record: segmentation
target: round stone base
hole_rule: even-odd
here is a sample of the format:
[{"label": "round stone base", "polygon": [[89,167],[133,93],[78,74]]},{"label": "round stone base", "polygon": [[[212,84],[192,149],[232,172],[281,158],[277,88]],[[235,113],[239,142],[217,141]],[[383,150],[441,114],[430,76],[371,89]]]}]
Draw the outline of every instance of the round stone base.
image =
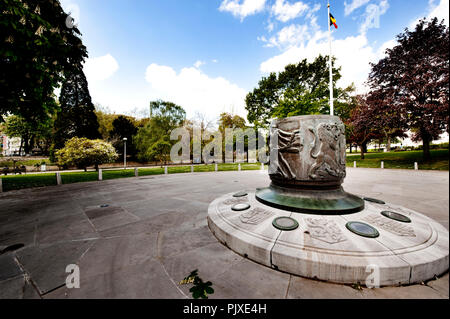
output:
[{"label": "round stone base", "polygon": [[322,215],[337,215],[350,214],[362,211],[364,208],[364,200],[357,196],[345,192],[342,187],[329,190],[325,189],[319,190],[299,190],[290,188],[286,188],[273,185],[269,187],[256,190],[256,199],[266,205],[285,210],[302,213]]},{"label": "round stone base", "polygon": [[[237,253],[254,261],[272,268],[292,274],[336,283],[359,284],[375,287],[420,283],[440,275],[449,269],[449,233],[444,227],[426,216],[403,207],[388,203],[383,204],[366,201],[364,210],[350,215],[315,215],[282,210],[265,205],[257,200],[254,192],[248,191],[246,196],[233,197],[234,193],[227,194],[214,200],[209,206],[208,217],[209,227],[218,240]],[[239,204],[245,204],[250,207],[244,210],[235,210],[235,206],[241,208],[245,206]]]}]

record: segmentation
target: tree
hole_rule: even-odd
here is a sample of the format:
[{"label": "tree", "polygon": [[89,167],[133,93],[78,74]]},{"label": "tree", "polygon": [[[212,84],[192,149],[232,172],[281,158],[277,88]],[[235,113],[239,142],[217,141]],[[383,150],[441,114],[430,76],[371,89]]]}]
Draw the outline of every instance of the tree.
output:
[{"label": "tree", "polygon": [[21,154],[23,150],[26,154],[30,154],[35,145],[39,146],[44,154],[47,153],[52,134],[53,119],[51,118],[47,119],[47,121],[39,123],[33,122],[27,122],[23,117],[15,115],[11,115],[7,117],[3,126],[6,135],[10,137],[17,137],[21,138],[21,144],[19,148],[19,153]]},{"label": "tree", "polygon": [[112,162],[116,160],[119,157],[114,148],[111,144],[101,140],[90,140],[86,138],[82,138],[74,137],[66,142],[64,147],[56,152],[56,156],[58,165],[64,167],[68,167],[75,166],[87,170],[87,167],[94,165],[97,171],[99,165]]},{"label": "tree", "polygon": [[123,139],[127,137],[127,154],[134,157],[136,153],[136,149],[134,144],[133,137],[137,132],[137,128],[134,123],[134,118],[124,116],[120,114],[112,123],[112,129],[109,134],[111,140],[114,147],[115,147],[119,154],[123,155],[124,143]]},{"label": "tree", "polygon": [[246,127],[245,119],[241,117],[238,115],[233,115],[229,113],[221,113],[218,121],[219,127],[219,131],[221,132],[224,137],[225,133],[225,129],[228,128],[236,128],[245,129]]},{"label": "tree", "polygon": [[2,42],[0,49],[0,115],[13,114],[21,116],[28,123],[35,125],[47,121],[58,107],[55,101],[53,92],[59,85],[73,65],[81,65],[87,55],[86,47],[82,43],[79,30],[69,23],[70,18],[63,10],[59,2],[55,0],[1,0],[0,5],[1,18],[0,23],[0,38]]},{"label": "tree", "polygon": [[[248,112],[248,118],[249,122],[254,124],[258,127],[267,125],[272,117],[286,117],[299,115],[318,114],[329,114],[329,72],[328,57],[324,57],[320,55],[312,63],[308,63],[306,59],[297,64],[291,64],[286,66],[284,71],[278,74],[272,73],[267,77],[263,77],[256,88],[246,96],[246,108]],[[336,110],[339,111],[343,106],[347,105],[348,93],[352,90],[352,86],[342,89],[336,86],[336,82],[341,78],[340,72],[340,68],[333,68],[334,97],[337,97],[337,102],[339,106]]]},{"label": "tree", "polygon": [[[397,103],[396,103],[391,99],[385,96],[381,90],[370,91],[366,98],[366,102],[369,106],[367,110],[365,111],[369,113],[364,115],[371,118],[371,126],[377,129],[383,136],[386,143],[386,151],[391,152],[391,140],[397,137],[404,137],[407,129],[407,116],[402,112]],[[386,101],[392,101],[387,105]]]},{"label": "tree", "polygon": [[397,36],[398,45],[386,51],[387,56],[376,64],[372,64],[372,68],[368,82],[372,90],[384,96],[384,104],[390,106],[405,116],[410,129],[416,132],[414,138],[423,142],[423,158],[428,161],[431,157],[430,150],[430,143],[442,133],[448,131],[449,123],[449,28],[435,18],[430,21],[422,20],[418,23],[413,31],[406,30]]},{"label": "tree", "polygon": [[100,138],[99,127],[98,121],[88,88],[88,83],[81,67],[72,69],[72,75],[65,80],[62,87],[60,98],[61,107],[55,122],[54,146],[56,150],[62,147],[66,141],[73,137],[85,137],[89,139],[93,139]]},{"label": "tree", "polygon": [[351,115],[348,126],[350,141],[356,143],[360,147],[361,153],[361,159],[365,158],[364,154],[367,149],[367,145],[371,139],[381,136],[376,126],[373,125],[372,109],[369,103],[367,103],[367,96],[356,96],[356,103],[357,101],[356,107],[352,110]]},{"label": "tree", "polygon": [[99,132],[102,137],[102,139],[107,140],[110,138],[110,133],[113,129],[113,124],[112,126],[113,121],[119,116],[116,114],[111,112],[111,111],[108,107],[104,107],[98,104],[95,104],[95,112],[99,126]]},{"label": "tree", "polygon": [[[183,125],[186,118],[186,113],[182,107],[170,102],[158,100],[150,103],[152,110],[152,116],[148,123],[143,127],[139,128],[133,140],[137,149],[138,160],[145,161],[159,160],[170,154],[171,147],[177,141],[170,141],[170,134],[172,130]],[[166,146],[170,144],[170,148]]]}]

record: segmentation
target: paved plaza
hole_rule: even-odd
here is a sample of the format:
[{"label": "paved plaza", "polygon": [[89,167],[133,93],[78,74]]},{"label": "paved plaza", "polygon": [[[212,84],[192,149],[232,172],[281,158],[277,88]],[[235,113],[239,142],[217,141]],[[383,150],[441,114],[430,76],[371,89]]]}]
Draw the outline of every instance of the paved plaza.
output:
[{"label": "paved plaza", "polygon": [[[349,285],[340,285],[302,278],[273,270],[238,255],[218,242],[207,226],[208,207],[211,201],[226,193],[269,186],[270,181],[266,171],[242,171],[235,172],[199,173],[152,176],[75,184],[0,193],[0,251],[11,245],[21,244],[25,247],[0,255],[0,298],[190,298],[189,287],[177,284],[195,268],[203,280],[212,282],[215,293],[209,298],[276,298],[449,298],[448,273],[438,279],[412,286],[356,289]],[[436,171],[393,170],[348,168],[344,186],[346,191],[357,195],[377,198],[415,210],[437,221],[449,230],[449,173]],[[71,264],[79,265],[81,282],[79,289],[68,289],[65,285],[67,274],[66,267]]]}]

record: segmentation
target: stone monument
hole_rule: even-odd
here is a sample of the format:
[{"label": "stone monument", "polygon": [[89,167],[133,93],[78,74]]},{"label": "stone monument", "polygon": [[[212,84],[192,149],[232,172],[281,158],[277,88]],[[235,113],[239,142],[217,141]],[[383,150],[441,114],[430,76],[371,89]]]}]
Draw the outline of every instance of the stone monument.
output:
[{"label": "stone monument", "polygon": [[378,199],[366,198],[346,193],[342,187],[346,172],[346,147],[344,125],[337,116],[314,115],[287,118],[273,121],[270,128],[270,161],[269,172],[271,183],[270,187],[253,190],[246,190],[224,195],[216,199],[210,204],[208,212],[208,225],[218,240],[238,254],[274,269],[301,276],[339,283],[357,283],[375,286],[383,286],[418,283],[442,274],[449,269],[448,251],[449,233],[444,227],[422,214]]},{"label": "stone monument", "polygon": [[256,197],[260,202],[273,207],[306,213],[324,215],[332,214],[336,215],[354,213],[364,209],[364,201],[359,197],[346,193],[341,186],[346,175],[346,155],[345,126],[338,117],[322,115],[294,117],[273,121],[270,128],[270,162],[269,173],[272,183],[269,188],[261,189],[256,192]]}]

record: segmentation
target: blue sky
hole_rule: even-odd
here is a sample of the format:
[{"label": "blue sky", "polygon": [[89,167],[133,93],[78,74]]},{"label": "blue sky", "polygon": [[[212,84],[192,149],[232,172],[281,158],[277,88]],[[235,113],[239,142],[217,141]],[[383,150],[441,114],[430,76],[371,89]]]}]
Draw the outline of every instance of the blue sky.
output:
[{"label": "blue sky", "polygon": [[[297,62],[305,58],[312,59],[319,54],[328,54],[327,4],[325,0],[155,0],[62,0],[63,7],[75,18],[89,52],[85,68],[93,101],[115,112],[144,116],[150,101],[159,98],[172,101],[184,107],[191,119],[198,112],[212,120],[224,111],[246,116],[244,105],[245,95],[255,87],[260,79],[269,72],[282,70],[286,64]],[[341,1],[331,0],[332,12],[337,20],[338,30],[333,30],[333,52],[342,68],[343,78],[339,84],[343,86],[355,82],[358,91],[364,91],[363,83],[369,72],[369,62],[375,62],[383,56],[384,49],[394,45],[395,36],[405,28],[414,26],[418,18],[436,16],[445,19],[448,26],[448,0],[351,0]]]}]

